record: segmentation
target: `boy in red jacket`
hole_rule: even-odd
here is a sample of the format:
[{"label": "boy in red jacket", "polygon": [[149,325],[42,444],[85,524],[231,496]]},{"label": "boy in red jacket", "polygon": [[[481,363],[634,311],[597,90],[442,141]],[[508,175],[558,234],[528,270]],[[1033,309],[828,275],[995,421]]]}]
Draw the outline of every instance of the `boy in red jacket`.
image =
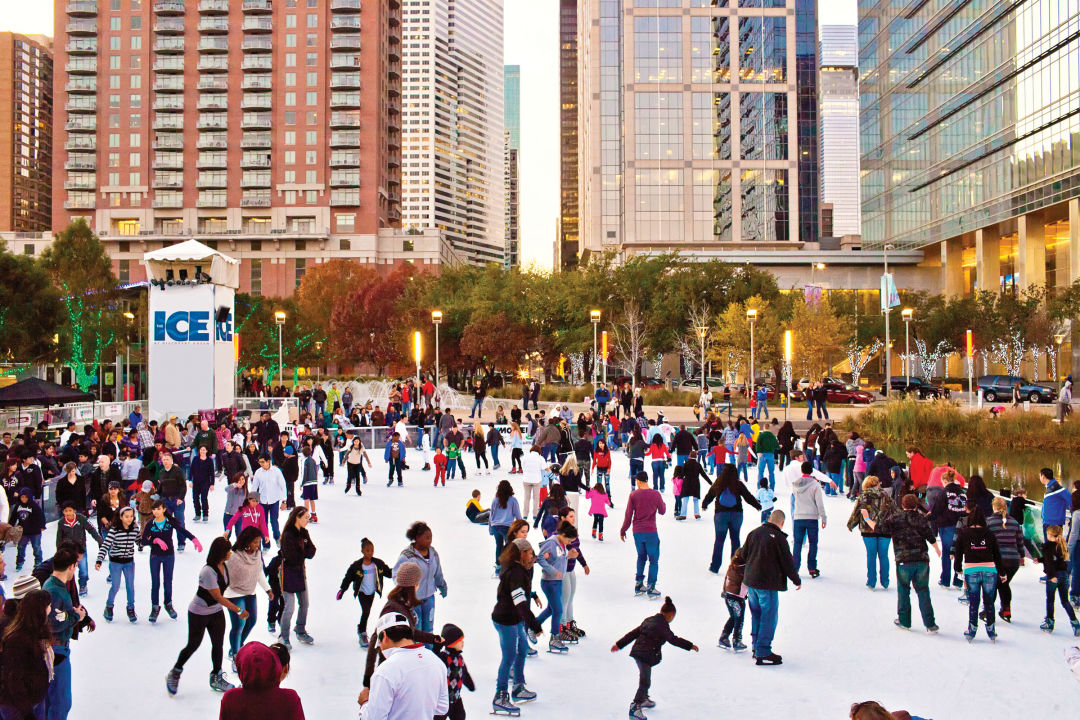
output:
[{"label": "boy in red jacket", "polygon": [[440,480],[445,487],[447,461],[447,457],[440,446],[436,451],[433,461],[435,466],[434,486],[439,486]]}]

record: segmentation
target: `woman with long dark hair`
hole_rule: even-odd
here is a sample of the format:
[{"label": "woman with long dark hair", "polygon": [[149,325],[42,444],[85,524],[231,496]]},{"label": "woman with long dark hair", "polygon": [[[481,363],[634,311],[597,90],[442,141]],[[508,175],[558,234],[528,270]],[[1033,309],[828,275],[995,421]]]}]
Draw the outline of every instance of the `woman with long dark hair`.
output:
[{"label": "woman with long dark hair", "polygon": [[[511,541],[499,558],[501,570],[496,603],[491,616],[499,636],[501,659],[497,674],[496,692],[493,701],[493,712],[515,712],[516,708],[512,701],[524,702],[534,700],[537,696],[525,686],[524,667],[528,646],[524,630],[527,628],[537,635],[543,634],[543,628],[532,613],[529,602],[532,595],[532,568],[536,558],[535,551],[527,539],[519,538]],[[512,669],[514,677],[513,689],[510,693],[510,675]]]},{"label": "woman with long dark hair", "polygon": [[284,598],[284,610],[280,624],[280,641],[287,647],[291,647],[289,635],[294,612],[296,613],[295,634],[298,640],[305,644],[313,644],[314,640],[306,631],[306,624],[309,601],[306,578],[306,561],[314,557],[316,550],[307,528],[312,514],[306,509],[298,505],[292,510],[282,531],[280,549],[282,559],[281,568],[281,587]]},{"label": "woman with long dark hair", "polygon": [[223,596],[229,584],[229,573],[226,562],[231,554],[231,546],[225,537],[217,537],[213,541],[207,554],[206,565],[200,570],[196,595],[188,607],[188,643],[180,652],[175,664],[167,676],[167,690],[171,696],[177,693],[179,681],[184,665],[200,646],[205,633],[210,635],[212,667],[209,686],[215,691],[224,692],[235,687],[225,679],[222,671],[223,649],[225,630],[224,607],[234,612],[246,621],[248,612]]},{"label": "woman with long dark hair", "polygon": [[248,617],[243,619],[239,612],[230,612],[229,653],[230,661],[235,665],[235,657],[255,626],[258,614],[255,590],[256,586],[261,587],[273,600],[273,593],[265,576],[261,554],[262,534],[258,527],[248,526],[240,532],[226,564],[229,572],[229,586],[225,593],[225,597],[233,601],[237,607],[247,611]]},{"label": "woman with long dark hair", "polygon": [[744,500],[757,510],[761,511],[761,505],[740,480],[735,466],[727,462],[723,467],[718,478],[712,485],[706,494],[701,508],[705,510],[711,502],[715,501],[714,520],[715,535],[713,552],[709,567],[710,572],[717,574],[722,563],[725,540],[730,535],[732,557],[741,545],[740,531],[743,520],[743,508],[742,504]]},{"label": "woman with long dark hair", "polygon": [[498,560],[502,553],[510,526],[515,521],[523,518],[511,484],[508,480],[501,480],[497,486],[495,502],[492,503],[489,515],[489,532],[495,539],[496,576],[498,576],[499,570]]},{"label": "woman with long dark hair", "polygon": [[45,718],[45,700],[53,674],[52,636],[48,624],[48,617],[51,611],[51,596],[47,591],[38,589],[30,592],[19,601],[15,617],[5,626],[0,645],[0,718],[14,720]]}]

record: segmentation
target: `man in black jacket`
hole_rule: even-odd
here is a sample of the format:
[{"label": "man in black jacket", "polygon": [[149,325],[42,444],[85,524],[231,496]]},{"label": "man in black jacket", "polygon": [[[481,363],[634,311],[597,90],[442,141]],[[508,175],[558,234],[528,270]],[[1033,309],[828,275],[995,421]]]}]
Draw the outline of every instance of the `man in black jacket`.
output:
[{"label": "man in black jacket", "polygon": [[[184,513],[187,482],[183,469],[175,463],[172,454],[168,451],[163,451],[159,457],[161,465],[156,479],[161,497],[166,509],[176,520],[178,527],[185,528]],[[185,537],[183,533],[177,533],[177,552],[183,552],[185,547]]]},{"label": "man in black jacket", "polygon": [[[880,524],[881,531],[889,534],[892,538],[897,570],[898,614],[895,624],[905,629],[911,628],[911,612],[910,589],[913,584],[919,603],[921,616],[927,632],[936,633],[938,629],[936,625],[929,587],[929,556],[926,545],[932,544],[938,556],[942,555],[936,533],[929,520],[917,510],[918,500],[914,494],[906,494],[901,501],[902,510],[883,518]],[[872,530],[877,529],[874,521],[868,517],[868,510],[864,508],[862,512],[864,519]]]},{"label": "man in black jacket", "polygon": [[260,445],[260,451],[265,452],[269,451],[271,443],[277,439],[280,433],[280,429],[276,421],[272,419],[271,414],[267,411],[263,411],[261,415],[261,419],[254,427],[255,433]]},{"label": "man in black jacket", "polygon": [[787,579],[791,580],[797,589],[801,589],[801,580],[796,570],[786,534],[781,531],[787,515],[781,510],[774,510],[768,521],[749,533],[742,548],[746,558],[744,583],[749,590],[748,596],[752,619],[753,652],[757,665],[778,665],[782,663],[782,657],[772,652],[772,642],[778,622],[778,593],[787,589]]}]

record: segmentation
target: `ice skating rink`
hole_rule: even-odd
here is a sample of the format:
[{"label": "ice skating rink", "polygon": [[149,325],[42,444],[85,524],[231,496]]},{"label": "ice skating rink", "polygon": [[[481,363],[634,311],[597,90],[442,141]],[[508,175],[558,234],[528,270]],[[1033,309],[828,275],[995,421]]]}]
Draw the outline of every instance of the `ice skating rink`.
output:
[{"label": "ice skating rink", "polygon": [[[938,588],[932,550],[932,592],[940,635],[923,633],[916,605],[912,632],[895,629],[896,590],[866,590],[863,542],[844,527],[852,505],[844,498],[826,498],[829,520],[819,551],[820,578],[781,594],[779,628],[773,649],[785,658],[781,667],[755,667],[749,652],[734,655],[715,646],[727,614],[721,597],[722,579],[707,572],[713,539],[712,508],[700,520],[674,521],[668,483],[668,513],[659,524],[661,543],[659,590],[672,597],[679,611],[672,630],[702,647],[698,654],[666,646],[662,664],[654,670],[651,696],[658,706],[647,714],[656,718],[791,718],[833,720],[847,718],[851,702],[876,698],[888,708],[938,720],[1073,717],[1080,702],[1080,686],[1063,661],[1063,649],[1077,643],[1059,606],[1057,632],[1050,636],[1038,630],[1045,611],[1039,567],[1028,564],[1014,577],[1013,625],[998,621],[999,642],[991,645],[982,629],[972,645],[963,638],[968,607],[957,602],[957,592]],[[335,486],[319,486],[318,523],[308,526],[318,553],[308,565],[311,647],[294,642],[292,670],[284,685],[300,693],[308,719],[355,717],[364,661],[355,632],[361,609],[351,594],[334,601],[345,568],[360,555],[360,538],[372,538],[378,556],[392,566],[407,543],[404,532],[413,520],[430,523],[450,592],[436,603],[436,632],[448,621],[465,630],[464,654],[478,691],[463,696],[470,717],[489,713],[500,652],[490,616],[495,599],[494,542],[486,527],[469,524],[463,509],[473,487],[481,490],[488,508],[498,479],[509,478],[520,496],[521,477],[502,470],[476,476],[471,455],[464,457],[470,475],[436,489],[415,452],[410,448],[404,488],[387,488],[381,450],[370,453],[375,463],[362,497],[343,495],[345,471],[339,467]],[[186,666],[176,698],[167,696],[164,679],[186,639],[186,613],[203,559],[191,545],[176,561],[174,602],[180,618],[150,625],[148,551],[136,555],[137,625],[127,623],[123,590],[116,599],[117,620],[108,624],[101,618],[107,590],[104,573],[92,571],[97,548],[91,540],[91,588],[85,602],[99,628],[72,644],[74,719],[105,718],[131,713],[204,720],[217,717],[220,696],[209,689],[210,651],[208,639]],[[635,551],[617,538],[629,485],[626,457],[615,452],[612,489],[615,503],[603,544],[589,537],[588,503],[582,498],[582,549],[592,571],[585,577],[579,566],[575,618],[588,635],[565,656],[547,654],[545,634],[538,656],[526,662],[526,680],[539,699],[522,707],[522,717],[548,720],[625,718],[638,676],[627,651],[609,653],[613,642],[660,606],[633,594]],[[211,494],[212,521],[187,525],[206,546],[222,530],[221,513],[225,498],[220,483]],[[272,643],[265,621],[266,597],[259,595],[259,621],[250,639]],[[759,524],[759,513],[748,507],[741,536]],[[54,524],[44,533],[46,557],[53,551]],[[7,552],[9,582],[15,578],[13,548]],[[779,508],[788,508],[786,489],[777,488]],[[750,621],[748,609],[744,639],[749,645]]]}]

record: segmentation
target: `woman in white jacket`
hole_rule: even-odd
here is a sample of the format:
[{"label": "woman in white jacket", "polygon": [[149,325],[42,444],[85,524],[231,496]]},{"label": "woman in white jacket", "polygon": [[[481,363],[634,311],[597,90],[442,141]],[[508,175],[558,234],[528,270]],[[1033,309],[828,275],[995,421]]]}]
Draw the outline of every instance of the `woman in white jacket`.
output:
[{"label": "woman in white jacket", "polygon": [[258,527],[250,526],[242,531],[233,547],[233,552],[225,562],[228,570],[229,584],[223,595],[230,600],[241,610],[246,610],[248,614],[246,620],[241,618],[240,614],[230,610],[229,657],[235,669],[235,656],[254,627],[257,619],[256,586],[261,587],[272,600],[273,595],[264,573],[261,550],[262,536]]}]

